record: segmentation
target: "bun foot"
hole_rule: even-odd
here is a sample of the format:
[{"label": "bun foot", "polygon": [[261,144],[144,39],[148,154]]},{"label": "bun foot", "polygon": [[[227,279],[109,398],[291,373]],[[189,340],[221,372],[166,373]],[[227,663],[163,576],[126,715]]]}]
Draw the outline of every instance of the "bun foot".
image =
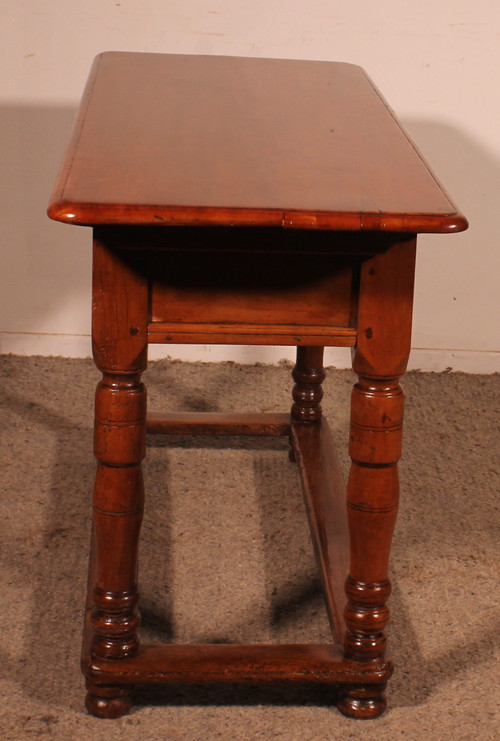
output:
[{"label": "bun foot", "polygon": [[371,719],[376,718],[383,714],[387,705],[384,692],[387,683],[370,685],[346,687],[342,688],[341,695],[338,704],[338,710],[345,716],[356,719]]},{"label": "bun foot", "polygon": [[127,714],[130,710],[132,705],[130,691],[128,687],[89,685],[87,687],[88,691],[86,696],[85,705],[89,713],[95,717],[107,719],[115,719]]}]

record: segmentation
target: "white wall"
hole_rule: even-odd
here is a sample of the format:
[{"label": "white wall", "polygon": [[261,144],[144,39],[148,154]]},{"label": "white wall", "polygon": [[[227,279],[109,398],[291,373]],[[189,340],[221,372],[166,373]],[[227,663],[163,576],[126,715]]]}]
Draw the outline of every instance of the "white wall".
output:
[{"label": "white wall", "polygon": [[[459,369],[475,372],[499,371],[499,253],[497,231],[500,189],[500,3],[496,0],[419,0],[378,0],[185,0],[0,0],[2,27],[0,34],[0,240],[1,260],[0,352],[80,356],[89,354],[90,230],[53,223],[44,216],[47,202],[92,58],[102,50],[123,50],[337,60],[358,63],[365,68],[395,110],[471,224],[468,232],[452,236],[420,236],[419,245],[412,365],[426,370]],[[285,349],[204,347],[160,347],[157,352],[185,358],[259,360],[276,360],[289,354]],[[328,362],[344,365],[350,360],[344,351],[331,350]]]}]

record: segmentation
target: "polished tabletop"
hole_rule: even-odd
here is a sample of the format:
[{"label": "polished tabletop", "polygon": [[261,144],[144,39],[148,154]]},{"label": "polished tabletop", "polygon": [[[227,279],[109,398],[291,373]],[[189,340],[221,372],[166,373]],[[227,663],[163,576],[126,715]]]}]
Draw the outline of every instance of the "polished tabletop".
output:
[{"label": "polished tabletop", "polygon": [[251,58],[107,52],[95,59],[49,208],[49,215],[56,220],[78,224],[103,224],[279,226],[293,228],[411,232],[449,232],[465,230],[467,222],[447,196],[380,94],[360,66],[343,63]]}]

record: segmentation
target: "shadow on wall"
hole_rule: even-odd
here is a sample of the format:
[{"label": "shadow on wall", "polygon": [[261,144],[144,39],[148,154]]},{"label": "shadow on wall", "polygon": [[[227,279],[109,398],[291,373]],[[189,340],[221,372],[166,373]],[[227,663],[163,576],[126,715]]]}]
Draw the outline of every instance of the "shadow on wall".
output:
[{"label": "shadow on wall", "polygon": [[14,333],[37,333],[84,334],[89,332],[89,299],[91,258],[89,229],[70,229],[47,218],[46,210],[59,166],[68,140],[75,114],[75,108],[15,106],[11,107],[0,107],[0,147],[2,166],[0,170],[1,248],[2,265],[0,290],[3,298],[0,316],[0,331]]},{"label": "shadow on wall", "polygon": [[[492,317],[500,316],[500,308],[496,277],[500,268],[500,259],[497,247],[497,202],[500,189],[500,163],[495,154],[464,133],[445,123],[413,119],[403,120],[404,126],[430,165],[432,170],[469,221],[469,230],[449,240],[438,235],[421,236],[417,275],[413,347],[447,347],[475,351],[498,351],[498,329],[492,332]],[[419,316],[425,316],[426,321],[419,323]]]},{"label": "shadow on wall", "polygon": [[[0,289],[3,299],[0,317],[0,332],[85,336],[90,332],[89,308],[91,263],[90,234],[87,228],[72,229],[47,219],[46,209],[75,115],[75,107],[0,107],[0,149],[3,166],[0,171],[0,211],[2,265]],[[455,332],[452,347],[474,348],[464,326],[483,326],[490,319],[499,294],[493,285],[495,271],[491,260],[498,260],[498,252],[492,253],[496,235],[496,212],[494,199],[500,190],[500,166],[491,153],[459,131],[443,123],[407,119],[405,126],[471,223],[470,231],[448,242],[440,236],[439,251],[421,251],[422,277],[420,285],[426,291],[426,281],[436,280],[437,261],[444,250],[453,248],[453,280],[449,283],[439,274],[440,288],[435,284],[433,291],[454,291],[458,285],[469,287],[462,290],[462,301],[453,307],[438,328],[439,337],[447,337],[448,329]],[[418,334],[419,314],[425,309],[423,300],[417,306],[415,326]],[[434,237],[426,236],[426,244]]]},{"label": "shadow on wall", "polygon": [[465,214],[470,224],[469,231],[464,233],[463,238],[470,243],[473,242],[476,250],[482,250],[488,246],[487,235],[492,243],[496,228],[495,207],[500,189],[500,164],[493,151],[489,151],[478,142],[452,126],[445,123],[413,119],[403,119],[403,124],[437,177],[449,193],[452,199]]},{"label": "shadow on wall", "polygon": [[500,186],[500,164],[493,153],[489,151],[464,133],[444,122],[402,118],[402,123],[437,177],[449,192],[452,198],[466,214],[472,227],[476,229],[487,223],[490,214],[490,229],[492,215],[488,208],[488,199],[493,199]]}]

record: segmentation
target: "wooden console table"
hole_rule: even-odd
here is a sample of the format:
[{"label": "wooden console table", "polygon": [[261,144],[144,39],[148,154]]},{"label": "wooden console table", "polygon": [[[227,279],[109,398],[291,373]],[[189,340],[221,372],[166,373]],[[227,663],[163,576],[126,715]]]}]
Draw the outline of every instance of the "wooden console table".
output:
[{"label": "wooden console table", "polygon": [[[94,227],[93,355],[103,377],[96,390],[95,454],[98,462],[94,496],[93,536],[83,654],[89,712],[102,717],[117,717],[129,710],[131,686],[140,683],[327,682],[339,688],[338,707],[346,715],[362,718],[377,717],[385,708],[384,689],[393,667],[385,655],[390,583],[386,574],[398,499],[397,463],[401,449],[403,393],[398,382],[406,367],[410,344],[416,234],[422,232],[458,232],[467,226],[363,71],[353,64],[132,53],[104,53],[95,60],[48,212],[54,220]],[[136,561],[144,498],[141,464],[145,454],[146,433],[288,435],[300,477],[333,637],[331,645],[140,645]],[[291,414],[173,414],[146,412],[146,391],[140,376],[146,367],[148,343],[201,343],[291,345],[297,347]],[[353,390],[349,449],[352,463],[346,491],[340,476],[327,421],[321,415],[324,346],[351,346],[358,380]]]}]

